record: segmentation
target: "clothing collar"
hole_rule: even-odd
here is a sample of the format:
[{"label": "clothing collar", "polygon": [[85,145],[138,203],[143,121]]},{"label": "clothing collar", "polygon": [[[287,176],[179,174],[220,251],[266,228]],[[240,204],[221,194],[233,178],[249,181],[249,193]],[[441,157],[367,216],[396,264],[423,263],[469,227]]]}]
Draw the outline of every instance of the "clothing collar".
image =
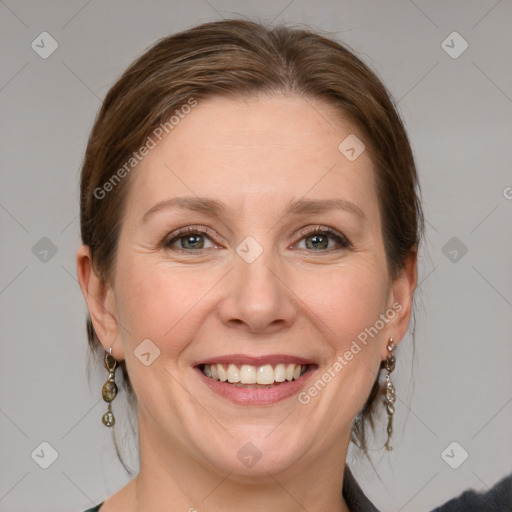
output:
[{"label": "clothing collar", "polygon": [[351,512],[379,512],[377,508],[369,501],[359,486],[351,472],[348,466],[345,466],[342,494]]}]

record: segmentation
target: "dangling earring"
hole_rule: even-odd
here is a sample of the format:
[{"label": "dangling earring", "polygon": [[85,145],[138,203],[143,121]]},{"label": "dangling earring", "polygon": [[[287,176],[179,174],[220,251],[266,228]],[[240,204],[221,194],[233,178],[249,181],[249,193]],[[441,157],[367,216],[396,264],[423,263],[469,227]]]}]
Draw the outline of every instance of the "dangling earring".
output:
[{"label": "dangling earring", "polygon": [[384,391],[385,398],[383,402],[386,406],[388,416],[387,433],[387,440],[385,444],[385,449],[389,451],[393,448],[390,445],[390,441],[392,433],[392,429],[393,415],[395,411],[394,406],[396,398],[394,385],[392,383],[390,379],[390,374],[394,371],[396,360],[393,352],[396,348],[393,342],[393,338],[390,338],[387,346],[388,354],[387,359],[381,362],[381,367],[385,369],[387,373],[385,378],[386,380]]},{"label": "dangling earring", "polygon": [[114,380],[115,378],[115,372],[117,365],[117,361],[112,354],[112,348],[110,348],[108,352],[105,352],[104,361],[106,369],[109,373],[107,380],[103,386],[102,393],[103,400],[108,403],[108,411],[103,415],[102,420],[103,424],[108,427],[113,427],[115,424],[115,418],[112,411],[111,401],[116,397],[118,390],[117,386]]}]

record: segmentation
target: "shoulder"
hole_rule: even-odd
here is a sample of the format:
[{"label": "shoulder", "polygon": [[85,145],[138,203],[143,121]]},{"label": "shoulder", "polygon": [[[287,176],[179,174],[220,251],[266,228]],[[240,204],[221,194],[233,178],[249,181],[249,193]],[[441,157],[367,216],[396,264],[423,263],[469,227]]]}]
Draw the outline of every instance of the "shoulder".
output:
[{"label": "shoulder", "polygon": [[466,491],[458,497],[451,500],[434,510],[433,512],[508,512],[512,511],[512,474],[500,480],[493,488],[486,492],[480,493],[472,490]]},{"label": "shoulder", "polygon": [[96,506],[88,509],[83,512],[97,512],[99,511],[101,506],[104,503],[102,502]]}]

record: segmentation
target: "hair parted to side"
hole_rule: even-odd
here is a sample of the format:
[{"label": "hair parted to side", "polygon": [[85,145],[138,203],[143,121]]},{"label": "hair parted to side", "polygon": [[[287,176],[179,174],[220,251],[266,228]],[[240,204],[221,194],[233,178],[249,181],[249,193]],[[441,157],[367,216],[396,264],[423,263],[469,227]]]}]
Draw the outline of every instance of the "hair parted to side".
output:
[{"label": "hair parted to side", "polygon": [[[81,173],[80,220],[82,242],[90,247],[94,269],[104,282],[111,282],[115,263],[118,238],[132,173],[127,174],[106,194],[94,193],[111,179],[144,143],[150,134],[192,99],[199,101],[217,96],[248,97],[261,93],[295,95],[326,102],[360,130],[374,166],[382,223],[382,231],[390,279],[398,275],[411,251],[419,245],[423,230],[423,220],[417,175],[412,152],[404,126],[384,85],[364,63],[340,43],[307,30],[283,26],[269,27],[250,21],[231,19],[203,24],[160,40],[130,66],[108,92],[96,120],[89,139]],[[354,422],[352,440],[367,454],[365,422],[373,428],[372,413],[378,400],[380,385],[377,378],[362,410]],[[88,315],[87,332],[91,352],[95,353],[101,346]],[[125,363],[120,361],[127,394],[134,395]]]}]

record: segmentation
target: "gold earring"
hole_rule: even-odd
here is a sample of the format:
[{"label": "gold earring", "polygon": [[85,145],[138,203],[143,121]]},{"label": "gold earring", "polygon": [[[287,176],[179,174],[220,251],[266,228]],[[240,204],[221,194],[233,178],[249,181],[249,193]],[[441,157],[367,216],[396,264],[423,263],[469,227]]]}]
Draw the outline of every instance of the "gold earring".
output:
[{"label": "gold earring", "polygon": [[387,359],[381,362],[381,367],[385,369],[387,373],[385,378],[386,380],[384,391],[385,398],[383,402],[386,406],[388,416],[387,433],[387,440],[385,444],[385,449],[389,451],[393,448],[390,445],[390,441],[392,433],[393,416],[395,411],[394,406],[396,398],[394,385],[392,383],[390,379],[390,374],[394,371],[396,360],[393,352],[396,348],[393,342],[393,338],[390,338],[387,346],[388,354]]},{"label": "gold earring", "polygon": [[103,386],[102,393],[103,400],[108,403],[108,411],[103,415],[102,420],[103,424],[108,427],[113,427],[115,424],[115,418],[112,409],[111,401],[116,397],[118,390],[117,386],[114,380],[115,378],[115,372],[117,365],[117,361],[112,354],[112,348],[110,348],[108,352],[105,352],[104,360],[105,366],[109,374],[107,380]]}]

